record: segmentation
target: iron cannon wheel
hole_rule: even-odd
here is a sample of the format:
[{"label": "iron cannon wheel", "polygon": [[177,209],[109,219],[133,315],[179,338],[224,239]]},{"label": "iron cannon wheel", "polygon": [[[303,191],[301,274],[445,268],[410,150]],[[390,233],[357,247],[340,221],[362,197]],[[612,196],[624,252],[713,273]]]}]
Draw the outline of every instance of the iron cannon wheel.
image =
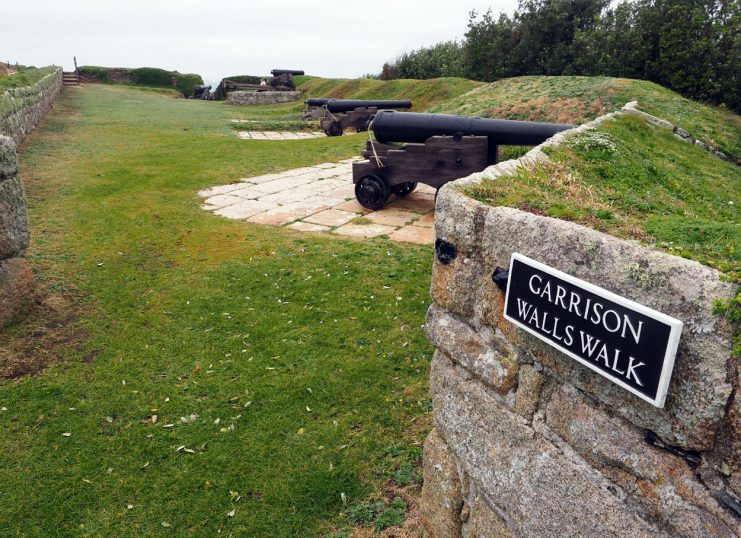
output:
[{"label": "iron cannon wheel", "polygon": [[373,210],[378,210],[383,208],[389,197],[389,190],[385,182],[377,176],[373,175],[368,175],[363,177],[355,184],[355,193],[357,201],[365,208]]},{"label": "iron cannon wheel", "polygon": [[393,193],[400,197],[404,197],[408,195],[414,191],[417,186],[417,182],[406,182],[393,186]]},{"label": "iron cannon wheel", "polygon": [[333,123],[329,128],[325,130],[326,135],[331,137],[338,136],[342,136],[343,132],[342,126],[338,123]]}]

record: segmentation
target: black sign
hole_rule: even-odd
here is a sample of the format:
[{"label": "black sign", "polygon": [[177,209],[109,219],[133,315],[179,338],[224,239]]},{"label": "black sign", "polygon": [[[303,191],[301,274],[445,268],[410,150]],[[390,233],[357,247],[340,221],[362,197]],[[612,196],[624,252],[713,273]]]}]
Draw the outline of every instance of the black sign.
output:
[{"label": "black sign", "polygon": [[682,326],[680,321],[514,252],[511,261],[504,314],[505,318],[610,380],[656,406],[663,407],[672,371]]}]

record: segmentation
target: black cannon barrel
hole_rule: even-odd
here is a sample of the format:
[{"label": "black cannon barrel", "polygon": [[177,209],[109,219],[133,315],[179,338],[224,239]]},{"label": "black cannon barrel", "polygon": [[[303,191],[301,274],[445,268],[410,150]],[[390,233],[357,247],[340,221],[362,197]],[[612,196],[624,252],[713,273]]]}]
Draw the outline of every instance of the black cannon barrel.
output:
[{"label": "black cannon barrel", "polygon": [[306,99],[305,104],[308,106],[319,107],[324,105],[329,101],[333,99],[329,98],[311,98],[307,100]]},{"label": "black cannon barrel", "polygon": [[303,70],[296,70],[278,69],[274,69],[271,71],[271,75],[276,76],[287,74],[288,75],[303,75],[305,74]]},{"label": "black cannon barrel", "polygon": [[330,112],[347,112],[357,108],[366,107],[374,107],[380,109],[408,109],[412,107],[413,103],[409,100],[362,100],[340,99],[326,101],[325,105]]},{"label": "black cannon barrel", "polygon": [[391,110],[381,110],[376,115],[371,125],[376,139],[381,143],[396,142],[422,143],[432,136],[451,136],[459,134],[465,136],[487,136],[492,144],[501,145],[537,145],[559,132],[572,128],[574,125],[491,119],[441,114],[399,112]]}]

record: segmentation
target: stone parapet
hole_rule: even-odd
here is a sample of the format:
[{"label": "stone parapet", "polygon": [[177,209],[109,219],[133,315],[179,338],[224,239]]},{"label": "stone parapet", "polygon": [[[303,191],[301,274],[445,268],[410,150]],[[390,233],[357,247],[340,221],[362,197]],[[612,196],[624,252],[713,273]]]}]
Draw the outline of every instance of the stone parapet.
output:
[{"label": "stone parapet", "polygon": [[[521,160],[505,162],[477,175],[443,186],[437,199],[436,237],[447,244],[448,256],[434,260],[430,306],[426,324],[427,336],[436,348],[431,375],[434,427],[425,449],[425,488],[421,509],[430,536],[737,536],[741,533],[739,405],[735,396],[739,388],[738,359],[732,356],[734,329],[725,319],[713,314],[713,302],[735,296],[736,287],[717,271],[693,261],[665,254],[576,224],[508,208],[487,206],[468,197],[457,188],[547,158],[537,147]],[[508,268],[512,253],[518,253],[682,321],[684,326],[664,408],[653,406],[503,318],[505,293],[492,279],[497,268]],[[577,130],[590,129],[616,114],[613,113]],[[557,144],[570,134],[559,134],[545,144]]]},{"label": "stone parapet", "polygon": [[63,86],[63,77],[62,68],[60,67],[34,84],[29,86],[8,89],[0,95],[0,134],[12,138],[19,146],[44,117],[60,94]]},{"label": "stone parapet", "polygon": [[274,104],[298,101],[302,98],[302,91],[266,91],[262,92],[232,91],[227,94],[227,103],[237,105],[257,105]]}]

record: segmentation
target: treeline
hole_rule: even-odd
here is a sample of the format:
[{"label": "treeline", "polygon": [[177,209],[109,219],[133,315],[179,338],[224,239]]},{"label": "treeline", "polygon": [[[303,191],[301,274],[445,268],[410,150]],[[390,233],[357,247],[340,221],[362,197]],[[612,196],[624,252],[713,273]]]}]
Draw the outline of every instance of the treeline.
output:
[{"label": "treeline", "polygon": [[483,14],[471,13],[463,42],[450,41],[404,53],[394,61],[384,65],[379,77],[383,79],[408,78],[420,79],[454,76],[486,81],[525,75],[601,75],[650,80],[694,99],[721,104],[741,113],[741,0],[646,0],[624,1],[612,7],[610,0],[522,0],[512,18],[503,14],[496,19],[490,10]]}]

